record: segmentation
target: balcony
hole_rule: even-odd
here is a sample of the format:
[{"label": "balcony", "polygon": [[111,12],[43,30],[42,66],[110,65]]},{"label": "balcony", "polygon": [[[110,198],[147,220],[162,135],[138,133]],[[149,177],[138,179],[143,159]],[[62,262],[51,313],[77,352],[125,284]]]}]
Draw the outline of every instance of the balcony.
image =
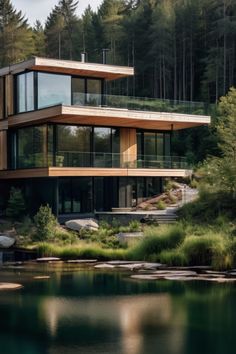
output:
[{"label": "balcony", "polygon": [[137,155],[128,155],[116,153],[90,152],[59,151],[54,157],[48,156],[47,162],[42,153],[33,154],[28,157],[24,156],[18,156],[18,163],[20,168],[27,169],[37,168],[54,167],[77,168],[101,168],[136,169],[191,169],[191,167],[188,163],[185,157],[173,156]]},{"label": "balcony", "polygon": [[74,106],[106,107],[113,108],[142,111],[157,112],[179,113],[183,114],[202,115],[208,115],[214,109],[214,105],[209,105],[205,103],[201,102],[182,101],[174,100],[153,98],[141,97],[137,97],[114,95],[103,95],[99,94],[83,93],[73,93],[72,104]]}]

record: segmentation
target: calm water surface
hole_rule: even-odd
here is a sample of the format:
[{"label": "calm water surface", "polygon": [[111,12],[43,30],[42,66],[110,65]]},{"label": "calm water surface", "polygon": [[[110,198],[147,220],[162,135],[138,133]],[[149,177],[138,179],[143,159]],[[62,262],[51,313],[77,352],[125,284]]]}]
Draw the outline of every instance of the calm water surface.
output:
[{"label": "calm water surface", "polygon": [[[232,284],[215,284],[204,282],[179,282],[163,281],[145,282],[130,280],[129,273],[121,272],[96,270],[83,268],[39,265],[24,268],[6,269],[0,268],[0,281],[20,282],[24,285],[23,289],[11,292],[0,292],[0,354],[101,354],[213,354],[236,354],[236,286]],[[42,274],[50,274],[51,278],[47,280],[36,280],[32,277]]]}]

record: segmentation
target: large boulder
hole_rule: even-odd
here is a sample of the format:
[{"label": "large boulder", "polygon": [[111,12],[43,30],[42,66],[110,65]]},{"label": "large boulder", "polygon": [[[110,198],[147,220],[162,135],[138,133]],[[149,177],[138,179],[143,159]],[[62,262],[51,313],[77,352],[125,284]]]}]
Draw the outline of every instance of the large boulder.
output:
[{"label": "large boulder", "polygon": [[99,227],[98,222],[97,224],[96,220],[89,218],[91,219],[80,219],[70,220],[65,223],[65,224],[67,228],[75,231],[79,231],[82,229],[94,231],[97,231]]},{"label": "large boulder", "polygon": [[14,238],[10,237],[9,237],[6,235],[0,235],[0,248],[9,248],[15,244],[16,240]]}]

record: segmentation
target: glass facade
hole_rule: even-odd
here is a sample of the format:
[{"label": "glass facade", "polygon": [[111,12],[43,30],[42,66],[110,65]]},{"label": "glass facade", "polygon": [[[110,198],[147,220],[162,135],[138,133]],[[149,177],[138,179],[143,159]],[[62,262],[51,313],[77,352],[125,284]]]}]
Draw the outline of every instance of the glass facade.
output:
[{"label": "glass facade", "polygon": [[91,166],[91,147],[92,131],[92,127],[63,125],[59,125],[55,127],[56,133],[55,149],[56,149],[55,156],[56,154],[56,166],[85,167]]},{"label": "glass facade", "polygon": [[169,168],[170,159],[171,151],[171,133],[169,132],[149,131],[141,130],[137,132],[137,145],[138,163],[139,167],[150,168]]},{"label": "glass facade", "polygon": [[59,196],[59,214],[82,213],[91,213],[95,211],[109,211],[113,208],[122,207],[132,208],[146,199],[154,196],[160,194],[162,187],[162,179],[158,177],[73,177],[71,178],[59,178],[59,188],[58,192]]},{"label": "glass facade", "polygon": [[76,178],[72,178],[59,178],[59,214],[76,213],[89,213],[93,212],[92,184],[92,177],[82,177]]},{"label": "glass facade", "polygon": [[103,80],[97,79],[74,77],[70,75],[66,75],[41,72],[32,72],[34,71],[16,75],[16,113],[22,113],[61,104],[66,105],[81,105],[98,106],[102,104],[102,96]]},{"label": "glass facade", "polygon": [[11,133],[10,140],[12,144],[10,151],[10,168],[32,168],[43,167],[47,166],[47,125],[40,125],[42,126],[29,127],[18,129],[17,132]]},{"label": "glass facade", "polygon": [[24,168],[45,167],[49,166],[66,167],[119,167],[120,157],[119,153],[120,147],[120,138],[119,129],[105,127],[101,128],[87,126],[51,124],[20,128],[9,133],[9,166],[11,169]]},{"label": "glass facade", "polygon": [[37,94],[38,100],[38,109],[50,106],[61,104],[67,105],[71,105],[71,76],[67,75],[48,74],[39,72],[37,75],[37,86],[38,90]]},{"label": "glass facade", "polygon": [[30,73],[25,73],[17,76],[16,84],[17,94],[17,112],[20,113],[34,110],[35,103],[34,94],[34,73],[32,72],[28,72]]}]

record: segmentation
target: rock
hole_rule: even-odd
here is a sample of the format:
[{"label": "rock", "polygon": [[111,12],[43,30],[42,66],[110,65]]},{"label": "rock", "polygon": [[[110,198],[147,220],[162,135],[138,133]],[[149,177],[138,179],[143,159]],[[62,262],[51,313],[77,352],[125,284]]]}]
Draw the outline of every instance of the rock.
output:
[{"label": "rock", "polygon": [[152,276],[151,274],[146,274],[148,275],[143,274],[145,275],[132,275],[131,277],[132,279],[145,280],[157,280],[157,278]]},{"label": "rock", "polygon": [[107,264],[111,264],[116,266],[123,265],[137,264],[137,261],[127,261],[119,260],[116,260],[112,261],[108,261]]},{"label": "rock", "polygon": [[36,261],[39,262],[51,262],[60,261],[60,258],[54,257],[44,257],[40,258],[37,258]]},{"label": "rock", "polygon": [[114,268],[114,266],[110,264],[105,263],[103,264],[99,264],[94,266],[94,268],[100,269],[107,268],[111,268],[109,269]]},{"label": "rock", "polygon": [[152,263],[148,262],[150,263],[144,263],[143,268],[146,270],[153,270],[159,268],[163,266],[163,264],[159,263]]},{"label": "rock", "polygon": [[125,239],[129,240],[127,239],[138,238],[143,237],[143,232],[127,232],[125,233],[121,232],[115,235],[117,236],[117,237],[121,239]]},{"label": "rock", "polygon": [[98,223],[93,219],[89,218],[91,219],[80,219],[70,220],[65,223],[66,227],[70,229],[75,231],[79,231],[82,229],[94,231],[97,231],[99,227]]},{"label": "rock", "polygon": [[77,260],[68,260],[67,263],[76,264],[91,263],[96,263],[97,261],[97,259],[86,259],[88,260],[84,259],[79,259]]},{"label": "rock", "polygon": [[34,276],[33,279],[40,280],[46,279],[50,279],[50,276],[42,275],[44,276]]},{"label": "rock", "polygon": [[137,270],[142,268],[144,264],[142,263],[135,263],[133,264],[122,264],[117,267],[122,268],[123,268],[133,271],[133,270]]},{"label": "rock", "polygon": [[0,283],[0,291],[3,290],[14,290],[19,289],[23,287],[21,284],[13,283]]},{"label": "rock", "polygon": [[9,237],[6,235],[0,235],[0,248],[9,248],[15,244],[16,240],[14,238],[10,237]]},{"label": "rock", "polygon": [[193,271],[172,271],[165,270],[161,271],[157,271],[154,273],[156,277],[163,277],[163,278],[168,276],[169,277],[185,276],[183,277],[191,276],[197,276],[197,273]]}]

